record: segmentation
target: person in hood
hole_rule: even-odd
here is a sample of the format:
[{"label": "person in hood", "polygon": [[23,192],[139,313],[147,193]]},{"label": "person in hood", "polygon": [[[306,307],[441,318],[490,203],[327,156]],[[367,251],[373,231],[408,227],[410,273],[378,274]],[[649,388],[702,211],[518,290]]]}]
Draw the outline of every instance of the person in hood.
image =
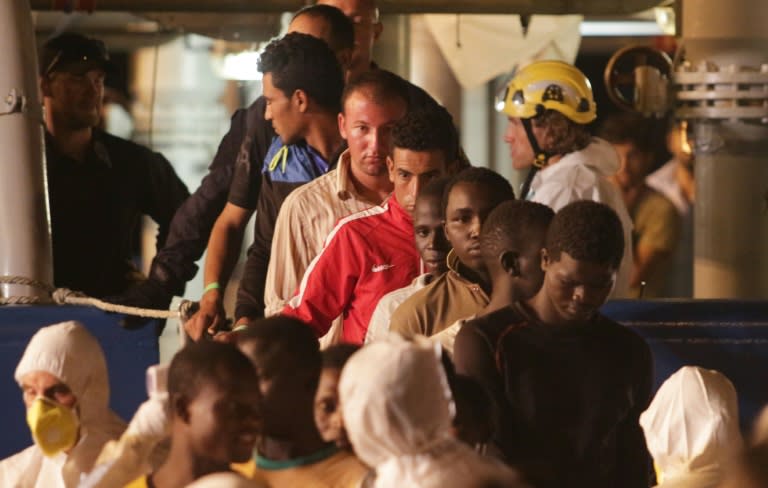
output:
[{"label": "person in hood", "polygon": [[366,346],[352,356],[342,372],[339,388],[342,413],[350,441],[360,459],[377,471],[372,487],[443,488],[481,486],[483,481],[496,481],[494,486],[519,487],[516,474],[499,462],[482,457],[452,434],[452,419],[455,413],[455,408],[445,372],[440,361],[440,348],[418,337],[413,343],[395,336]]},{"label": "person in hood", "polygon": [[738,404],[736,391],[729,379],[719,372],[692,366],[684,366],[663,383],[647,410],[641,414],[639,422],[643,429],[648,449],[653,458],[657,477],[657,488],[709,488],[718,486],[723,478],[727,461],[742,448],[742,439],[739,428]]},{"label": "person in hood", "polygon": [[622,223],[625,241],[624,254],[612,297],[619,298],[627,296],[633,263],[632,252],[632,222],[621,195],[608,179],[620,170],[620,161],[616,150],[605,140],[591,137],[587,127],[596,117],[596,107],[590,83],[584,74],[574,66],[560,61],[547,60],[534,62],[522,68],[508,84],[503,100],[496,106],[508,116],[508,126],[503,139],[509,146],[514,168],[518,170],[531,168],[521,191],[521,198],[548,205],[556,212],[569,203],[578,200],[592,200],[609,205],[618,215]]},{"label": "person in hood", "polygon": [[14,377],[22,389],[24,402],[27,409],[27,421],[34,441],[34,445],[0,462],[0,486],[19,488],[69,488],[78,486],[81,475],[90,471],[104,444],[110,440],[118,438],[126,426],[109,408],[109,387],[107,369],[104,354],[97,340],[78,322],[70,321],[42,328],[31,339],[17,367]]}]

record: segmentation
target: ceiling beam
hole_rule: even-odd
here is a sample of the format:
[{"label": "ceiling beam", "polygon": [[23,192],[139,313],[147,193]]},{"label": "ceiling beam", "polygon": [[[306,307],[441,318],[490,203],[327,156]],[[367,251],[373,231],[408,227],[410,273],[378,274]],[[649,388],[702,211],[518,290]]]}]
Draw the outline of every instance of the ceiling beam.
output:
[{"label": "ceiling beam", "polygon": [[[471,0],[378,0],[381,12],[386,14],[403,13],[453,13],[496,14],[545,14],[622,15],[634,13],[651,8],[660,4],[663,0]],[[294,11],[313,2],[302,0],[99,0],[95,1],[71,2],[76,5],[96,4],[96,11],[155,12],[208,12],[231,13],[278,12]],[[31,10],[55,10],[62,2],[58,0],[30,0]]]}]

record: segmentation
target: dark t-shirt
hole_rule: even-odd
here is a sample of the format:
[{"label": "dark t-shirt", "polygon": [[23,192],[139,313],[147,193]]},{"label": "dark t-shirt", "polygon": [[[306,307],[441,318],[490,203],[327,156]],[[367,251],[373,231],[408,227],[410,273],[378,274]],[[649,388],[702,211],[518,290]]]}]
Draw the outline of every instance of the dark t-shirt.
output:
[{"label": "dark t-shirt", "polygon": [[77,161],[57,151],[53,137],[46,132],[46,165],[51,223],[55,285],[83,292],[91,296],[100,297],[125,291],[135,280],[135,269],[131,263],[137,229],[142,215],[148,215],[159,225],[158,248],[165,242],[171,220],[176,211],[189,194],[185,185],[178,177],[169,162],[160,154],[134,143],[94,129],[93,142],[84,162]]},{"label": "dark t-shirt", "polygon": [[520,469],[536,487],[648,487],[648,457],[642,432],[637,420],[650,401],[652,378],[652,365],[650,351],[646,343],[632,331],[600,315],[586,324],[571,326],[553,326],[542,324],[525,304],[519,303],[466,323],[457,336],[454,351],[457,371],[475,378],[488,388],[500,406],[500,431],[497,442],[510,463]]}]

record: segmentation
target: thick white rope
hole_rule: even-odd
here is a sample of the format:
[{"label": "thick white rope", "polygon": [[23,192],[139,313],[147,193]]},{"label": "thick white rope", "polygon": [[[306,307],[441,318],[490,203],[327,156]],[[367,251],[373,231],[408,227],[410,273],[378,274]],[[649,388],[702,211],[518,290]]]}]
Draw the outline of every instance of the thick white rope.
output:
[{"label": "thick white rope", "polygon": [[[25,277],[1,275],[0,284],[25,285],[43,290],[50,294],[54,303],[62,305],[66,304],[71,305],[91,306],[107,312],[151,318],[163,319],[187,317],[189,309],[195,303],[187,300],[182,301],[178,310],[167,310],[147,309],[122,305],[106,302],[66,288],[55,288],[46,283]],[[0,297],[0,305],[35,304],[48,302],[39,297],[17,296]]]}]

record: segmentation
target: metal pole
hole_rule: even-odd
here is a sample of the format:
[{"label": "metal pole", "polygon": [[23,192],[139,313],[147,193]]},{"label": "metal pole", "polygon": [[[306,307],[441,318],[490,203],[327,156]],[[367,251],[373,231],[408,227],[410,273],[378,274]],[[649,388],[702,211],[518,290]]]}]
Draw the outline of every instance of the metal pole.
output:
[{"label": "metal pole", "polygon": [[694,297],[702,298],[766,299],[768,295],[768,31],[768,3],[763,0],[682,0],[682,57],[686,62],[677,69],[675,80],[678,99],[676,113],[678,117],[689,120],[693,128],[695,159],[696,200],[694,214]]},{"label": "metal pole", "polygon": [[[0,275],[24,277],[51,284],[53,280],[50,226],[44,167],[42,112],[37,85],[35,40],[28,0],[3,0],[0,4],[0,45],[5,46],[0,55]],[[41,290],[26,285],[4,284],[0,286],[0,297],[37,297],[44,301],[48,295]]]}]

